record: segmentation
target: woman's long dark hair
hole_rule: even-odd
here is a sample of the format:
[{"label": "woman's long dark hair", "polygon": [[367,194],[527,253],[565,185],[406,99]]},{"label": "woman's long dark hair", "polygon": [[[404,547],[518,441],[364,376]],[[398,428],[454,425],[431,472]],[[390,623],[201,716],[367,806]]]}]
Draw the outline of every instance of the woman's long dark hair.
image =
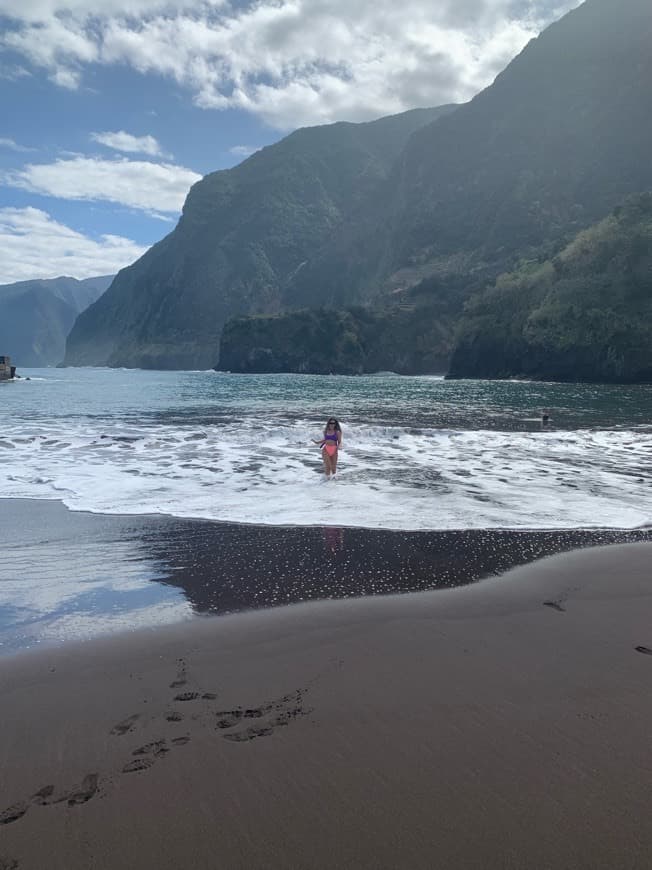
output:
[{"label": "woman's long dark hair", "polygon": [[327,433],[328,429],[328,425],[330,421],[334,421],[335,431],[337,432],[341,432],[341,428],[339,422],[335,417],[332,416],[328,418],[328,419],[324,429],[324,435]]}]

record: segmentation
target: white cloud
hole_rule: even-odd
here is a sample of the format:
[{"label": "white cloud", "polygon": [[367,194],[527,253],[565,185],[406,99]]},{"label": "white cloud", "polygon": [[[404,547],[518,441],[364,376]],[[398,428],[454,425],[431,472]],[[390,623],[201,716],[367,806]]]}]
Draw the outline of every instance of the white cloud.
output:
[{"label": "white cloud", "polygon": [[128,239],[113,235],[103,235],[97,240],[88,237],[54,220],[44,211],[33,208],[0,208],[0,284],[36,278],[50,278],[65,274],[80,279],[102,274],[111,274],[137,260],[147,249]]},{"label": "white cloud", "polygon": [[78,90],[81,80],[81,74],[79,71],[62,67],[58,67],[51,73],[50,78],[54,84],[69,90]]},{"label": "white cloud", "polygon": [[[0,64],[0,80],[13,81],[30,76],[30,72],[25,67],[15,64]],[[0,50],[1,48],[1,41],[0,43]]]},{"label": "white cloud", "polygon": [[95,132],[90,134],[91,139],[112,149],[128,153],[137,153],[146,154],[152,156],[164,156],[164,152],[156,139],[150,135],[139,137],[130,134],[124,131],[116,132]]},{"label": "white cloud", "polygon": [[27,152],[34,151],[35,149],[27,147],[15,142],[13,139],[9,138],[0,137],[0,148],[5,148],[17,152]]},{"label": "white cloud", "polygon": [[261,149],[259,147],[246,145],[235,145],[229,149],[229,153],[233,154],[235,156],[246,158]]},{"label": "white cloud", "polygon": [[35,193],[64,199],[112,202],[147,212],[180,212],[189,187],[202,177],[198,174],[186,168],[165,163],[159,164],[142,161],[131,161],[126,158],[107,160],[90,157],[76,157],[69,159],[60,159],[50,164],[28,164],[21,169],[0,174],[0,181],[6,185]]},{"label": "white cloud", "polygon": [[[0,39],[0,43],[12,51],[20,54],[36,66],[46,69],[55,84],[72,90],[78,86],[81,77],[79,66],[98,60],[99,46],[92,32],[88,32],[84,24],[67,16],[63,18],[51,16],[35,23],[25,22],[19,11],[16,17],[22,19],[22,25],[18,29],[5,30]],[[24,4],[25,13],[29,13],[30,2]],[[11,10],[7,9],[5,15],[11,14]]]},{"label": "white cloud", "polygon": [[107,0],[100,9],[90,0],[1,0],[16,27],[4,36],[4,43],[65,86],[74,86],[87,63],[124,64],[139,72],[167,76],[191,91],[198,106],[219,109],[230,107],[246,109],[279,129],[342,119],[361,120],[418,106],[465,100],[489,83],[503,66],[547,23],[579,4],[579,0],[417,0],[355,0],[259,0],[253,3],[225,5],[207,0],[133,0]]}]

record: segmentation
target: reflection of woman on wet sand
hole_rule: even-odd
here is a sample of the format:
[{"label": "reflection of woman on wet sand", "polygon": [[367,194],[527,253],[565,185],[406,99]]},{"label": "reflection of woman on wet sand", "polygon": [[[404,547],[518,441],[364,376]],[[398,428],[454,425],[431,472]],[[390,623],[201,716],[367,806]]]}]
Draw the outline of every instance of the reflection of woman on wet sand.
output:
[{"label": "reflection of woman on wet sand", "polygon": [[324,432],[324,438],[318,441],[313,439],[313,443],[318,444],[321,448],[324,467],[324,472],[327,480],[336,475],[338,452],[342,442],[342,431],[338,421],[335,417],[330,417],[327,422]]},{"label": "reflection of woman on wet sand", "polygon": [[336,556],[344,547],[344,532],[343,528],[338,527],[322,526],[322,534],[327,557],[332,556]]}]

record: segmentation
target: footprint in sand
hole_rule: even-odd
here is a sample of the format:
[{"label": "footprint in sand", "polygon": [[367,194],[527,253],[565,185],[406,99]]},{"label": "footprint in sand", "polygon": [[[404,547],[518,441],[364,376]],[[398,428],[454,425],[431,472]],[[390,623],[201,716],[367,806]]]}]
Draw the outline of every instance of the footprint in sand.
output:
[{"label": "footprint in sand", "polygon": [[233,728],[247,719],[259,719],[271,713],[276,715],[260,727],[251,726],[241,731],[223,735],[224,739],[236,742],[244,742],[272,734],[275,728],[286,726],[294,719],[307,714],[312,711],[303,707],[303,695],[306,690],[299,689],[277,700],[258,708],[236,709],[217,712],[216,729],[226,730]]},{"label": "footprint in sand", "polygon": [[543,605],[551,608],[556,610],[560,612],[566,612],[566,610],[559,601],[555,601],[549,600],[551,601],[543,601]]},{"label": "footprint in sand", "polygon": [[136,721],[140,716],[140,714],[134,714],[118,723],[111,729],[110,734],[121,736],[133,730]]},{"label": "footprint in sand", "polygon": [[270,722],[274,726],[283,726],[288,725],[291,720],[300,716],[306,715],[312,710],[301,707],[295,708],[281,712]]},{"label": "footprint in sand", "polygon": [[635,650],[640,653],[647,655],[652,655],[652,649],[646,646],[640,645],[635,647]]},{"label": "footprint in sand", "polygon": [[[166,739],[161,739],[144,745],[134,750],[132,754],[139,757],[128,763],[123,768],[123,773],[136,772],[147,770],[152,766],[157,758],[171,751]],[[181,746],[187,744],[190,740],[190,735],[184,735],[171,739],[171,743],[175,746]]]},{"label": "footprint in sand", "polygon": [[54,785],[47,785],[35,793],[31,798],[32,803],[43,806],[47,805],[54,792]]},{"label": "footprint in sand", "polygon": [[173,699],[175,701],[179,701],[183,702],[195,700],[200,698],[206,700],[214,700],[218,697],[216,693],[208,692],[201,694],[198,692],[185,692],[176,695]]},{"label": "footprint in sand", "polygon": [[258,708],[251,708],[245,709],[239,708],[228,711],[220,711],[217,713],[218,719],[215,727],[221,729],[225,729],[233,727],[244,719],[252,719],[261,718],[273,709],[271,704]]},{"label": "footprint in sand", "polygon": [[0,825],[5,825],[17,821],[25,815],[29,808],[29,804],[25,802],[19,802],[4,810],[0,815]]},{"label": "footprint in sand", "polygon": [[19,870],[19,864],[17,860],[4,857],[0,856],[0,870]]},{"label": "footprint in sand", "polygon": [[88,801],[97,793],[99,778],[98,773],[92,773],[85,776],[80,786],[72,790],[56,800],[49,800],[52,796],[55,789],[53,785],[45,786],[32,795],[29,803],[24,801],[15,804],[3,811],[0,815],[0,825],[8,824],[16,821],[24,816],[29,808],[30,804],[44,806],[66,802],[71,806],[79,805]]},{"label": "footprint in sand", "polygon": [[[169,685],[170,688],[177,689],[187,685],[188,681],[187,664],[184,659],[178,659],[178,670],[176,678]],[[200,692],[185,692],[175,696],[174,700],[183,701],[195,700],[200,696]],[[206,692],[201,694],[201,698],[207,700],[213,700],[217,698],[217,694],[210,692]]]},{"label": "footprint in sand", "polygon": [[166,746],[166,739],[162,739],[144,745],[136,749],[131,753],[134,755],[149,755],[158,756],[169,752],[169,747]]},{"label": "footprint in sand", "polygon": [[268,727],[256,728],[251,727],[243,731],[224,735],[224,739],[236,742],[245,742],[255,739],[259,737],[268,736],[272,734],[274,730],[272,726],[266,726]]},{"label": "footprint in sand", "polygon": [[66,802],[70,806],[82,804],[90,800],[98,792],[98,787],[99,777],[97,773],[92,773],[85,776],[80,787],[71,791],[53,803],[59,803]]},{"label": "footprint in sand", "polygon": [[234,710],[230,711],[221,711],[217,714],[219,717],[215,726],[219,729],[227,729],[235,726],[241,721],[244,711],[240,710]]},{"label": "footprint in sand", "polygon": [[166,715],[166,721],[171,722],[179,722],[183,721],[183,717],[180,713],[172,712]]},{"label": "footprint in sand", "polygon": [[266,705],[265,707],[245,709],[242,714],[245,719],[261,718],[263,716],[267,713],[271,711],[273,705]]},{"label": "footprint in sand", "polygon": [[170,688],[180,688],[187,684],[187,667],[186,663],[184,659],[179,659],[178,661],[179,667],[176,679],[170,684]]},{"label": "footprint in sand", "polygon": [[139,758],[126,764],[123,768],[123,773],[136,772],[145,770],[149,768],[154,764],[154,760],[150,758]]}]

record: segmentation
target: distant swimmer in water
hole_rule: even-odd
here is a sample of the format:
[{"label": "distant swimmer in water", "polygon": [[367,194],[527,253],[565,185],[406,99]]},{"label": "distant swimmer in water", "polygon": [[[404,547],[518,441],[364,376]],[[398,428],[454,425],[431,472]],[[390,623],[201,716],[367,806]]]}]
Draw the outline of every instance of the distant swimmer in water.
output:
[{"label": "distant swimmer in water", "polygon": [[318,444],[321,448],[324,467],[324,472],[327,480],[336,475],[338,452],[342,442],[342,431],[338,421],[335,417],[330,417],[327,422],[324,431],[324,437],[320,440],[313,440],[313,443]]}]

